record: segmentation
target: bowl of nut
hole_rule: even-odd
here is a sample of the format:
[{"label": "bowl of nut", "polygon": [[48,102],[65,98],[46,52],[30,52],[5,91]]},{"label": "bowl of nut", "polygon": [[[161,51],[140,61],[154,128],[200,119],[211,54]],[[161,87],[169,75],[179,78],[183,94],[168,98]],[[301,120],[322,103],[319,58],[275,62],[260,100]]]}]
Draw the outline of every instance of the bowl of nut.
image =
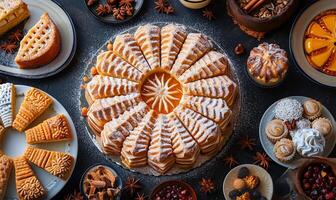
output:
[{"label": "bowl of nut", "polygon": [[183,181],[177,180],[169,180],[171,181],[166,181],[156,186],[151,194],[149,199],[152,200],[197,200],[197,196],[193,188],[187,183]]},{"label": "bowl of nut", "polygon": [[297,9],[300,3],[300,0],[227,0],[227,7],[228,13],[233,19],[236,24],[246,33],[250,35],[259,39],[263,37],[266,33],[271,31],[279,27],[291,17]]},{"label": "bowl of nut", "polygon": [[121,196],[122,182],[121,178],[118,176],[115,170],[108,166],[100,164],[91,167],[87,169],[82,178],[80,183],[81,193],[85,195],[85,199],[103,199],[120,200]]}]

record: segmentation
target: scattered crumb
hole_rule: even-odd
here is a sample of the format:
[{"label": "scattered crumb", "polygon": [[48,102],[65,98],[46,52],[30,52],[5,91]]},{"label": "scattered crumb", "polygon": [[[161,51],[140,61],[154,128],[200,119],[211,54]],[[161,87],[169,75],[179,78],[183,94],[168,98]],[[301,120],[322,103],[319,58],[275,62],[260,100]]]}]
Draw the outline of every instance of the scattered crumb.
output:
[{"label": "scattered crumb", "polygon": [[81,110],[81,114],[83,117],[87,117],[88,112],[88,108],[87,107],[83,107]]}]

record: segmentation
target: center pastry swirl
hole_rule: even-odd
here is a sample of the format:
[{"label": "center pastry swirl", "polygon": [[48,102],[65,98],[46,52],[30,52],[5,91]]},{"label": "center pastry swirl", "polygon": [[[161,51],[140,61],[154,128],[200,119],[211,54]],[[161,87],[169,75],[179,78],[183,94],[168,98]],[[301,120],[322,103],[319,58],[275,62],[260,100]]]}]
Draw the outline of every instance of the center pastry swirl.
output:
[{"label": "center pastry swirl", "polygon": [[172,112],[176,106],[178,106],[182,96],[182,88],[180,83],[173,77],[169,73],[163,72],[157,72],[148,76],[145,80],[142,85],[141,91],[141,95],[143,99],[149,107],[159,113],[166,114]]}]

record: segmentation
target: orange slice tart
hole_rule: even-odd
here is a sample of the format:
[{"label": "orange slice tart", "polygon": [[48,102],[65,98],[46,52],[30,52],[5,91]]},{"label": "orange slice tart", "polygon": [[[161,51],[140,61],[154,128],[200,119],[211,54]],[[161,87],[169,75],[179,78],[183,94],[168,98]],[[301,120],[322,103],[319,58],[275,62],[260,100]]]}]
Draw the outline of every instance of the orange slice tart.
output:
[{"label": "orange slice tart", "polygon": [[305,34],[304,47],[307,59],[312,66],[318,70],[328,75],[336,76],[336,10],[331,10],[324,12],[316,17],[314,19],[310,24],[307,29]]}]

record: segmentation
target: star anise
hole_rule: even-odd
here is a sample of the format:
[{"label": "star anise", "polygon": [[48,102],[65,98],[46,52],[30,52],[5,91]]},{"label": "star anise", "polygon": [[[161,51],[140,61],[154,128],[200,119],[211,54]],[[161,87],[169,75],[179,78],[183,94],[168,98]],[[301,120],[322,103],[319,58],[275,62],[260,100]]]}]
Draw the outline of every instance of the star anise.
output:
[{"label": "star anise", "polygon": [[119,7],[121,8],[114,8],[113,11],[113,16],[116,18],[114,19],[120,20],[124,20],[125,18],[125,8],[123,7]]},{"label": "star anise", "polygon": [[18,46],[14,43],[10,42],[7,42],[3,44],[0,46],[1,50],[2,49],[7,53],[13,54],[15,50]]},{"label": "star anise", "polygon": [[141,194],[137,193],[137,198],[136,196],[135,200],[145,200],[146,198],[144,194]]},{"label": "star anise", "polygon": [[172,14],[174,12],[174,8],[169,4],[167,0],[155,0],[155,9],[160,13]]},{"label": "star anise", "polygon": [[256,139],[254,138],[252,138],[247,135],[246,136],[242,138],[238,141],[239,145],[242,150],[248,149],[248,150],[252,151],[256,145]]},{"label": "star anise", "polygon": [[133,196],[135,192],[139,189],[141,189],[140,179],[136,179],[135,177],[128,177],[128,178],[125,185],[124,190],[125,190],[131,194],[131,196]]},{"label": "star anise", "polygon": [[212,193],[215,189],[215,184],[212,179],[208,179],[202,178],[200,182],[199,183],[201,188],[201,192],[208,194]]},{"label": "star anise", "polygon": [[206,7],[202,12],[204,17],[205,17],[210,21],[214,19],[216,19],[216,18],[213,11],[208,7]]},{"label": "star anise", "polygon": [[104,4],[99,4],[97,8],[96,9],[97,15],[102,16],[107,15],[108,14],[108,10],[107,6],[103,5]]},{"label": "star anise", "polygon": [[120,0],[119,5],[121,6],[125,6],[132,7],[132,6],[134,2],[134,0]]},{"label": "star anise", "polygon": [[108,14],[113,14],[113,10],[115,7],[115,5],[107,4],[103,6],[107,7],[106,8],[107,15]]},{"label": "star anise", "polygon": [[134,10],[133,6],[123,6],[125,10],[126,15],[128,16],[132,16],[134,11]]},{"label": "star anise", "polygon": [[19,29],[17,29],[17,30],[11,33],[8,38],[10,42],[14,42],[15,43],[21,41],[24,35],[23,36],[23,31]]},{"label": "star anise", "polygon": [[224,158],[225,165],[229,166],[231,168],[236,165],[238,164],[237,160],[235,159],[233,155],[231,155]]},{"label": "star anise", "polygon": [[271,161],[269,157],[265,154],[267,153],[263,153],[257,152],[255,156],[253,158],[255,162],[253,163],[256,164],[257,164],[261,166],[266,169],[270,168],[269,167],[270,161]]}]

